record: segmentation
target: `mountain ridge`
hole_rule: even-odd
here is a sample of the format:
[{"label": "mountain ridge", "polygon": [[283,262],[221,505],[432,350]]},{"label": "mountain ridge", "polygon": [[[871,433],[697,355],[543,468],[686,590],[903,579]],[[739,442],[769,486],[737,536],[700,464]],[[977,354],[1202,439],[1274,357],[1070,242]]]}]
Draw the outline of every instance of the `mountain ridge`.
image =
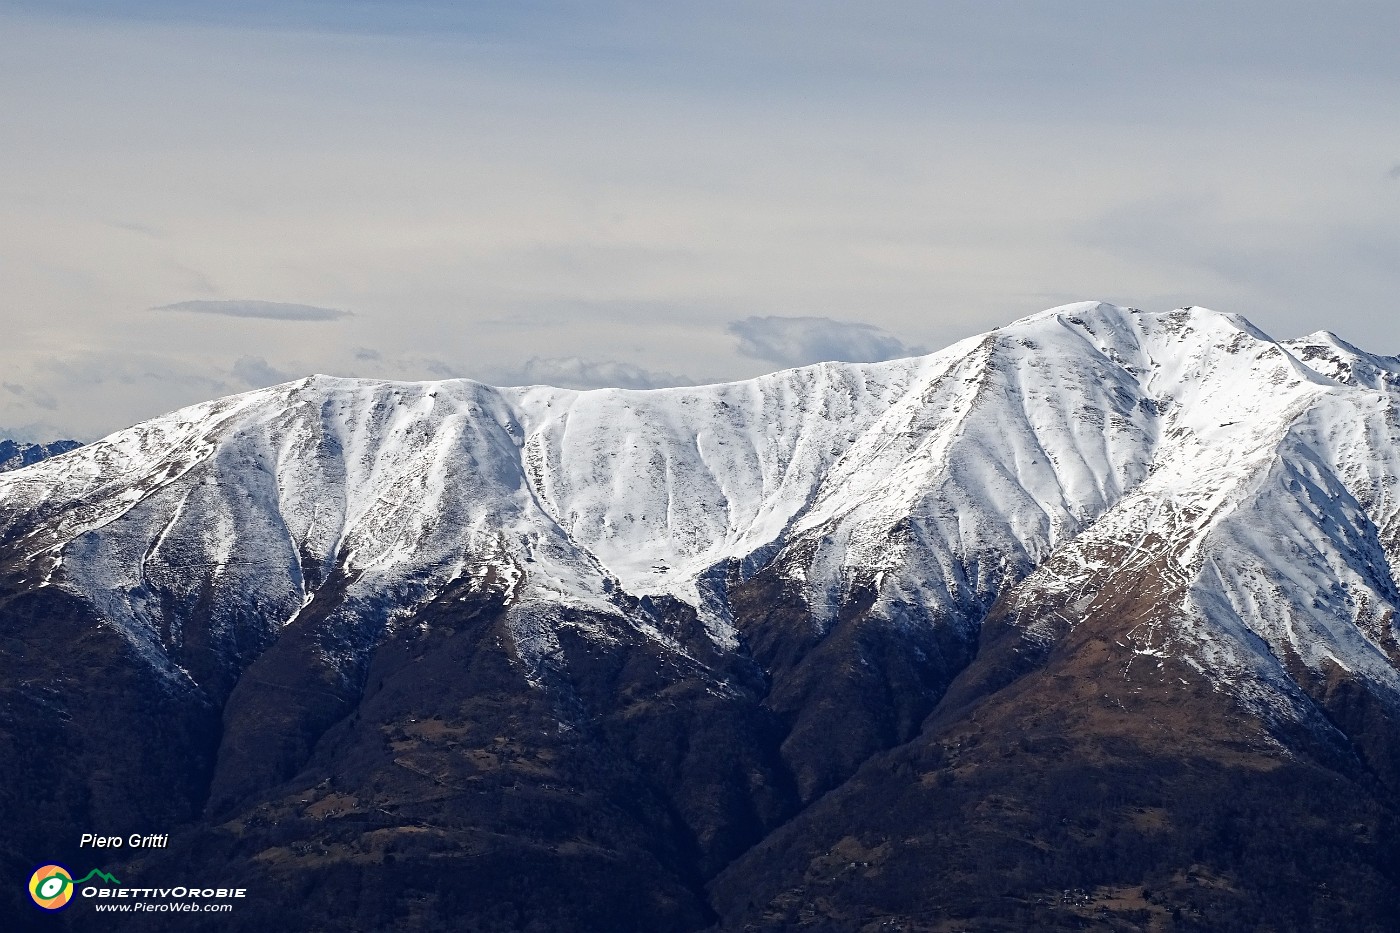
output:
[{"label": "mountain ridge", "polygon": [[[64,478],[146,472],[147,490],[130,484],[107,517],[50,520],[43,554],[62,552],[103,522],[129,525],[131,513],[194,470],[209,471],[252,430],[263,431],[260,445],[241,454],[274,476],[275,486],[240,490],[255,510],[240,517],[281,538],[275,545],[291,568],[273,599],[284,624],[296,615],[337,560],[390,585],[377,570],[398,564],[403,576],[426,573],[441,583],[468,571],[461,554],[490,552],[488,527],[515,525],[507,563],[523,576],[525,592],[608,612],[616,611],[608,591],[677,598],[695,607],[720,643],[733,643],[720,598],[701,598],[701,582],[729,561],[744,566],[815,535],[813,561],[802,569],[809,605],[819,617],[832,615],[858,577],[897,573],[872,525],[892,527],[926,505],[928,488],[952,487],[960,512],[1000,526],[988,551],[1017,555],[1021,574],[1041,565],[1071,534],[1122,504],[1140,482],[1163,487],[1164,470],[1206,479],[1216,498],[1188,508],[1219,509],[1222,482],[1240,483],[1279,455],[1268,443],[1242,434],[1242,419],[1268,420],[1259,430],[1283,432],[1305,412],[1339,405],[1316,394],[1342,385],[1236,316],[1201,311],[1154,315],[1086,303],[1043,312],[930,356],[882,364],[817,364],[742,383],[658,390],[494,389],[465,381],[412,384],[312,378],[184,410],[95,443],[74,463],[52,471],[57,487],[30,473],[1,487],[7,507],[29,495],[45,503],[64,497]],[[1204,375],[1185,380],[1153,358],[1152,333],[1131,333],[1135,321],[1152,320],[1167,335],[1206,328],[1214,342],[1193,363]],[[1248,344],[1255,352],[1244,373],[1294,406],[1239,405],[1219,367]],[[1400,373],[1379,368],[1380,358],[1306,337],[1296,345],[1320,364],[1376,367],[1368,383]],[[141,574],[160,565],[162,543],[183,511],[201,508],[201,490],[193,489],[144,536]],[[958,546],[946,545],[941,561],[945,592],[926,599],[927,582],[911,581],[906,594],[935,609],[954,595]],[[463,487],[468,513],[410,461],[424,458]],[[1109,389],[1078,412],[1054,411],[1056,391],[1079,396],[1095,383]],[[923,526],[965,546],[985,530],[934,519]],[[130,601],[112,614],[127,617],[133,633],[160,627]],[[1042,364],[1037,338],[1083,341]],[[1052,384],[1035,371],[1052,363],[1059,375],[1079,365],[1079,385]],[[141,445],[168,434],[158,467],[141,464]],[[215,568],[230,541],[207,538],[202,556]],[[1222,432],[1255,449],[1247,463],[1235,449],[1222,456]],[[490,484],[447,462],[464,456],[484,470]],[[1376,597],[1394,605],[1394,579],[1376,579]],[[333,510],[329,523],[303,512],[312,500]],[[231,425],[232,440],[213,429],[200,432],[201,418]],[[1194,497],[1190,489],[1168,488],[1161,494],[1178,504]],[[207,505],[226,522],[239,509],[215,500]],[[982,515],[997,499],[1013,502],[1009,515]],[[1002,424],[1020,421],[1019,437],[997,437]],[[1010,478],[987,471],[989,464],[1013,462]],[[313,443],[348,450],[327,461]],[[91,599],[111,580],[79,584]],[[1398,527],[1394,504],[1388,501],[1384,525]],[[87,502],[96,487],[80,488],[75,497]],[[1154,405],[1180,409],[1162,416]]]}]

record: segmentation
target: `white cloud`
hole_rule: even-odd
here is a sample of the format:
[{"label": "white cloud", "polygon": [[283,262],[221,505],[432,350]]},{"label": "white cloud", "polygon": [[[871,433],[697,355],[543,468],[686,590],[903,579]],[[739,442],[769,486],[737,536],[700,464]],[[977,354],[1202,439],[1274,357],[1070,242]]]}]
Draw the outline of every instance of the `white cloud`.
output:
[{"label": "white cloud", "polygon": [[754,316],[731,322],[725,329],[737,338],[739,352],[747,356],[787,366],[795,366],[824,361],[870,362],[915,355],[925,351],[905,344],[897,337],[873,325],[821,317]]},{"label": "white cloud", "polygon": [[612,360],[595,360],[576,357],[532,357],[519,369],[504,373],[496,379],[503,384],[520,385],[539,384],[581,389],[611,387],[640,389],[693,384],[693,380],[678,374],[651,371],[629,363]]},{"label": "white cloud", "polygon": [[94,439],[139,421],[183,406],[243,390],[227,369],[207,360],[196,362],[150,352],[102,349],[81,351],[35,360],[13,372],[17,378],[0,400],[0,417],[10,430],[6,436],[40,442],[61,438]]},{"label": "white cloud", "polygon": [[297,378],[297,374],[289,373],[273,366],[261,357],[251,356],[244,356],[235,361],[231,369],[232,374],[251,388],[255,389],[287,382]]},{"label": "white cloud", "polygon": [[350,311],[302,304],[254,300],[190,300],[159,306],[152,309],[159,311],[175,311],[243,318],[254,318],[289,321],[323,321],[336,320],[352,316]]}]

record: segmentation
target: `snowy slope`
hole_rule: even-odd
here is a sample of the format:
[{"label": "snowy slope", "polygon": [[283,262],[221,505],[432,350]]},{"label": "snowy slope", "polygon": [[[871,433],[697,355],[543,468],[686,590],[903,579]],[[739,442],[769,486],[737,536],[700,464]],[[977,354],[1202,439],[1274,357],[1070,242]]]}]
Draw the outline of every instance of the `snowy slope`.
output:
[{"label": "snowy slope", "polygon": [[1398,360],[1365,353],[1326,333],[1279,344],[1240,318],[1196,308],[1155,315],[1093,302],[1052,309],[926,357],[871,364],[819,364],[733,384],[646,391],[490,387],[471,382],[393,383],[317,377],[192,407],[118,433],[60,459],[0,476],[0,535],[44,581],[87,597],[152,663],[188,678],[169,658],[194,607],[213,605],[232,654],[277,638],[333,579],[344,584],[339,613],[360,620],[344,649],[351,656],[398,616],[457,581],[507,598],[526,665],[548,656],[562,606],[621,620],[681,652],[660,623],[634,612],[632,596],[667,595],[695,606],[717,646],[736,645],[723,587],[771,563],[801,589],[820,628],[859,590],[874,593],[875,611],[904,625],[954,625],[971,630],[1002,594],[1029,606],[1052,599],[1089,613],[1110,583],[1143,566],[1161,579],[1160,606],[1149,625],[1125,634],[1147,659],[1164,650],[1187,654],[1203,675],[1231,684],[1254,706],[1285,713],[1297,705],[1286,664],[1339,665],[1400,698],[1394,618],[1400,550]]}]

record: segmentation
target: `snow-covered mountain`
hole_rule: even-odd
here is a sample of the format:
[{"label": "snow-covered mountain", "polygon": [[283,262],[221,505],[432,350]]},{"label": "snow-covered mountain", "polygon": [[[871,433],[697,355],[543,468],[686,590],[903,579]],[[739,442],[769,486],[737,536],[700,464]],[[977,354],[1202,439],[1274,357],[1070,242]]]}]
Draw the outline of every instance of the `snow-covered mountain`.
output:
[{"label": "snow-covered mountain", "polygon": [[1395,414],[1400,360],[1367,354],[1326,333],[1278,343],[1239,317],[1195,308],[1157,314],[1087,302],[1053,309],[923,358],[868,364],[819,364],[733,384],[646,391],[490,387],[467,381],[395,383],[317,377],[192,407],[107,437],[74,455],[0,478],[0,531],[43,569],[46,581],[90,599],[148,660],[177,676],[182,610],[210,592],[230,625],[257,625],[274,639],[337,573],[350,580],[347,603],[391,618],[457,581],[508,590],[524,663],[537,666],[552,648],[552,607],[572,606],[623,618],[681,650],[627,607],[629,597],[668,595],[694,606],[718,646],[735,644],[724,586],[771,563],[798,584],[818,624],[829,622],[860,587],[872,590],[878,611],[913,625],[973,626],[1011,583],[1023,603],[1063,592],[1086,606],[1115,577],[1159,558],[1171,588],[1153,620],[1127,635],[1144,658],[1177,651],[1209,679],[1236,682],[1251,700],[1287,712],[1298,700],[1279,659],[1296,654],[1309,667],[1335,662],[1400,697],[1393,618],[1400,553],[1400,425]]},{"label": "snow-covered mountain", "polygon": [[[1146,899],[1148,869],[1099,847],[1067,869],[1046,868],[1045,852],[1100,846],[1091,830],[1060,838],[1075,813],[1027,824],[1041,804],[1007,790],[1028,775],[1102,793],[1085,811],[1133,805],[1121,820],[1162,852],[1158,809],[1180,823],[1181,849],[1230,884],[1163,862],[1152,883],[1202,905],[1236,890],[1258,922],[1293,924],[1296,915],[1268,913],[1303,889],[1235,844],[1191,836],[1262,773],[1290,774],[1277,795],[1364,802],[1328,852],[1375,840],[1400,775],[1400,414],[1400,359],[1368,354],[1327,333],[1277,342],[1240,317],[1197,308],[1158,313],[1084,302],[1048,310],[924,357],[869,364],[824,363],[730,384],[656,390],[496,388],[465,380],[405,384],[317,376],[184,409],[0,477],[0,626],[16,637],[14,705],[66,723],[120,709],[163,725],[127,738],[137,771],[178,746],[169,780],[187,790],[142,806],[201,827],[234,857],[257,838],[274,873],[292,812],[320,805],[395,832],[467,825],[491,834],[490,865],[534,881],[554,871],[600,893],[591,921],[533,913],[576,896],[521,893],[516,908],[556,929],[615,922],[616,895],[599,877],[667,891],[668,926],[786,927],[816,903],[849,904],[851,930],[872,902],[924,916],[930,891],[957,880],[965,851],[939,856],[949,822],[995,824],[976,851],[1002,853],[1008,838],[1032,840],[1026,888],[1133,882]],[[929,820],[917,856],[865,841],[896,798]],[[309,853],[344,844],[350,864],[387,864],[359,829],[342,839],[316,822],[298,824]],[[830,868],[834,852],[863,874],[886,858],[941,880],[888,890]],[[94,774],[34,777],[100,810],[112,779],[100,754]],[[606,869],[578,869],[577,838],[594,838],[606,824]],[[1319,829],[1283,821],[1256,836],[1272,847]],[[1015,923],[1042,923],[1040,892],[1013,901]],[[1083,767],[1115,755],[1120,777],[1085,782]],[[544,796],[533,811],[509,803],[523,785]],[[1375,905],[1400,886],[1375,881]],[[966,904],[1012,903],[964,891]],[[11,755],[43,759],[19,739]],[[1019,753],[1035,767],[1004,768]]]}]

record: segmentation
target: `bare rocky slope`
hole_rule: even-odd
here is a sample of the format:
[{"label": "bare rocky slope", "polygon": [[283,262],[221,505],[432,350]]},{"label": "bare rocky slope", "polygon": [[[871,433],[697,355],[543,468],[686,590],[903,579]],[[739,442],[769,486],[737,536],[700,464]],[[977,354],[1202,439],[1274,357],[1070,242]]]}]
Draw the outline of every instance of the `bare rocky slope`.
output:
[{"label": "bare rocky slope", "polygon": [[[137,881],[192,876],[247,885],[251,897],[208,928],[645,930],[1396,929],[1400,677],[1395,573],[1400,556],[1400,360],[1366,353],[1327,333],[1278,343],[1239,317],[1192,308],[1159,315],[1087,302],[1050,310],[922,358],[871,364],[820,364],[735,384],[649,391],[494,388],[470,382],[386,383],[316,377],[183,410],[0,477],[0,813],[5,867],[17,878],[46,858],[88,863],[78,832],[171,832],[171,850],[112,854],[104,866]],[[51,921],[80,930],[95,917],[79,903]]]}]

